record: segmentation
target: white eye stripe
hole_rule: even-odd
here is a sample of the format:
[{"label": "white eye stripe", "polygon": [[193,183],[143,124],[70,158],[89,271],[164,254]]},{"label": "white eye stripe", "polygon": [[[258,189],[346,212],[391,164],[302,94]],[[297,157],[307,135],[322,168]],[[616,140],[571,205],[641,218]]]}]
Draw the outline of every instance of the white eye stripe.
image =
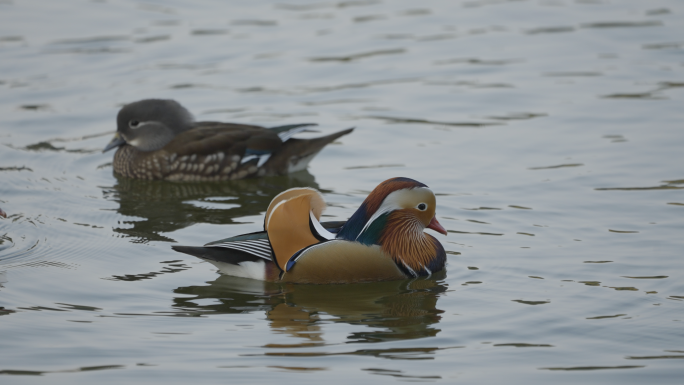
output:
[{"label": "white eye stripe", "polygon": [[145,121],[131,120],[128,124],[130,129],[139,129],[139,128],[152,122]]}]

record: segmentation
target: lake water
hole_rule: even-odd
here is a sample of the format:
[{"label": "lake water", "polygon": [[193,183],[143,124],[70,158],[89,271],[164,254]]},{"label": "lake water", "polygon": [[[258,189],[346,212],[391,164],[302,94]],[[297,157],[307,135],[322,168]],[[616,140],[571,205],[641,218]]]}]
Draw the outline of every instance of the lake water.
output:
[{"label": "lake water", "polygon": [[[380,1],[374,0],[186,1],[46,1],[0,0],[0,206],[9,216],[0,220],[0,377],[2,384],[65,383],[175,383],[199,382],[336,384],[414,382],[465,383],[606,384],[682,383],[684,373],[684,2],[677,0],[480,0]],[[399,175],[425,182],[438,194],[437,217],[450,234],[437,235],[449,253],[446,273],[426,279],[341,286],[277,285],[219,275],[211,264],[171,250],[171,244],[196,245],[259,229],[269,200],[286,187],[309,186],[320,189],[330,204],[325,220],[345,220],[380,181]],[[307,171],[289,176],[223,183],[184,184],[127,180],[112,175],[112,153],[100,153],[115,129],[115,115],[122,104],[149,97],[175,98],[201,119],[273,125],[316,121],[322,134],[353,126],[357,129],[321,152]]]}]

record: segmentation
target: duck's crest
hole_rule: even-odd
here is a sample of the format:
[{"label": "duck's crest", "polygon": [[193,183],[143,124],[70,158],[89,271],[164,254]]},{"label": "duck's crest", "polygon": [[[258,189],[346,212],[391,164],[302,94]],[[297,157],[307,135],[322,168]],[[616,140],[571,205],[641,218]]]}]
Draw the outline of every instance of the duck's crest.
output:
[{"label": "duck's crest", "polygon": [[396,177],[384,181],[377,186],[368,196],[357,210],[350,218],[338,234],[336,238],[355,241],[366,225],[368,221],[378,210],[387,196],[394,191],[405,189],[411,189],[421,187],[429,187],[422,183],[412,179],[404,177]]}]

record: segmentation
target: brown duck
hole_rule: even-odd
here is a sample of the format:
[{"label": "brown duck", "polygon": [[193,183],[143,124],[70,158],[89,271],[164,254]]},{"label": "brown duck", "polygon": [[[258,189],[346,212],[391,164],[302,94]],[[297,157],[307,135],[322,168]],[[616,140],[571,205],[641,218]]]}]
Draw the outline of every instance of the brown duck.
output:
[{"label": "brown duck", "polygon": [[223,274],[276,282],[313,283],[317,284],[367,282],[404,279],[430,275],[443,269],[446,261],[446,253],[440,242],[422,230],[429,228],[446,235],[446,231],[435,217],[436,199],[434,193],[425,185],[410,178],[393,178],[383,182],[374,189],[348,221],[344,222],[320,223],[319,219],[326,205],[319,191],[308,188],[296,188],[284,191],[272,200],[265,215],[263,232],[247,234],[212,242],[202,247],[172,246],[174,250],[203,258],[214,264]]},{"label": "brown duck", "polygon": [[102,152],[118,147],[114,157],[113,167],[115,173],[129,178],[153,180],[190,181],[219,181],[271,175],[282,175],[303,170],[322,148],[336,139],[351,132],[353,127],[327,136],[311,139],[295,139],[291,136],[315,124],[298,124],[267,128],[251,125],[216,122],[195,122],[190,112],[174,100],[147,99],[125,105],[117,114],[117,133]]}]

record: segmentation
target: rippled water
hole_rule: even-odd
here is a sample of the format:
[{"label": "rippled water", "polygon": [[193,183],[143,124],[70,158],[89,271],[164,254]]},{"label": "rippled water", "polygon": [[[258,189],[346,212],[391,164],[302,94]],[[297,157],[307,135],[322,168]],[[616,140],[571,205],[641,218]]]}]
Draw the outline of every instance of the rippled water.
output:
[{"label": "rippled water", "polygon": [[[122,381],[178,383],[198,381],[334,383],[410,381],[484,383],[680,383],[684,375],[684,130],[684,3],[676,0],[412,1],[181,1],[0,1],[0,206],[9,216],[0,220],[0,378],[3,383],[118,383]],[[269,200],[284,188],[306,185],[320,189],[330,203],[326,220],[346,220],[377,182],[396,176],[412,177],[429,185],[438,195],[438,218],[450,233],[440,239],[450,254],[446,273],[431,279],[344,286],[275,285],[217,275],[212,265],[171,250],[170,243],[195,245],[258,229]],[[355,132],[325,149],[306,171],[291,176],[224,183],[184,184],[132,181],[112,176],[112,153],[100,153],[114,129],[114,116],[123,103],[149,97],[175,98],[203,120],[222,120],[270,125],[316,121],[324,134],[355,125]]]}]

